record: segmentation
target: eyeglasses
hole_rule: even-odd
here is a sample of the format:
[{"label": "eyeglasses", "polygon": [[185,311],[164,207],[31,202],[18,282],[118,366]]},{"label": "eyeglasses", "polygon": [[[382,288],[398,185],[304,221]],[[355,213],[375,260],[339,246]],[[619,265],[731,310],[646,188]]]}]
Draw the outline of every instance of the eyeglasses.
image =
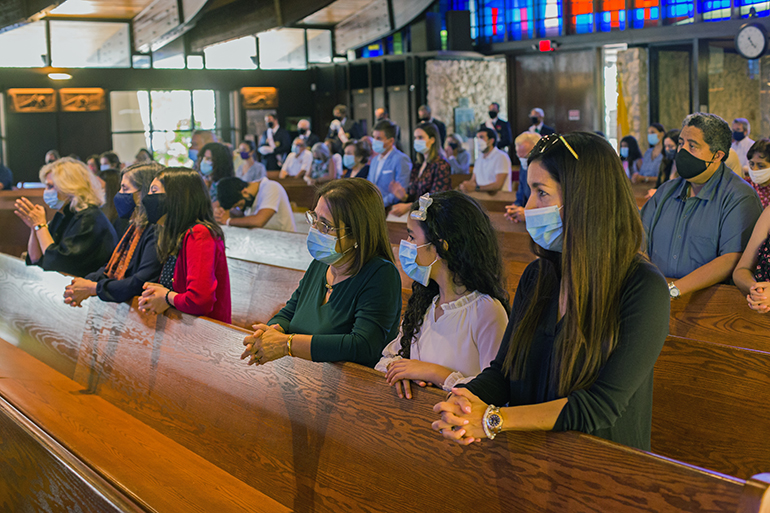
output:
[{"label": "eyeglasses", "polygon": [[561,141],[577,161],[580,157],[564,138],[561,134],[549,134],[539,140],[532,151],[532,155],[539,155],[543,154],[549,150],[555,145]]},{"label": "eyeglasses", "polygon": [[310,226],[320,230],[318,231],[324,234],[328,234],[331,232],[337,232],[338,229],[319,219],[317,215],[314,211],[310,210],[305,212],[305,216],[306,220]]}]

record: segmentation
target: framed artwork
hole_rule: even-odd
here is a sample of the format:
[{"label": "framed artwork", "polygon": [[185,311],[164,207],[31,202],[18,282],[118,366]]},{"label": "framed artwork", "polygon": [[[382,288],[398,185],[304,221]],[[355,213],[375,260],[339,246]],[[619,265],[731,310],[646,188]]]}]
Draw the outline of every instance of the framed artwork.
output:
[{"label": "framed artwork", "polygon": [[18,113],[39,113],[56,112],[57,108],[57,97],[54,89],[26,89],[14,88],[7,91],[10,101],[10,111]]},{"label": "framed artwork", "polygon": [[242,98],[242,107],[247,110],[255,110],[276,109],[278,106],[278,89],[273,87],[243,87],[240,91]]},{"label": "framed artwork", "polygon": [[106,109],[105,93],[104,89],[98,88],[62,88],[60,90],[61,110],[67,112],[81,112],[100,111]]}]

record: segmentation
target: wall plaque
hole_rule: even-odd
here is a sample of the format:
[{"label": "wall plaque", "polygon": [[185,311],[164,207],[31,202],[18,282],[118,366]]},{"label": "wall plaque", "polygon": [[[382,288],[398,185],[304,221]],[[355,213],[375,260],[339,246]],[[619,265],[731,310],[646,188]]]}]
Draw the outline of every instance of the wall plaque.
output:
[{"label": "wall plaque", "polygon": [[61,107],[64,112],[81,112],[100,111],[106,109],[105,94],[104,89],[98,88],[62,88],[60,91]]},{"label": "wall plaque", "polygon": [[273,87],[243,87],[240,91],[242,98],[242,107],[247,110],[262,109],[274,109],[278,107],[278,89]]},{"label": "wall plaque", "polygon": [[54,89],[23,89],[16,88],[7,90],[10,100],[10,108],[12,112],[23,113],[31,113],[54,112],[57,110],[57,106],[56,95]]}]

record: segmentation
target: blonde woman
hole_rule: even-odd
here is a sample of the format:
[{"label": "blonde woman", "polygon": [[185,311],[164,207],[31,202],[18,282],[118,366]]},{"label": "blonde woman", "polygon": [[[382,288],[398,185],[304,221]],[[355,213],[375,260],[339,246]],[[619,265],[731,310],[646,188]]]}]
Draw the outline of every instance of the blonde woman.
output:
[{"label": "blonde woman", "polygon": [[38,265],[46,270],[58,271],[81,277],[97,270],[108,261],[117,243],[117,235],[112,225],[99,208],[105,203],[105,193],[100,182],[83,163],[71,158],[63,158],[43,167],[40,172],[41,182],[45,183],[44,202],[56,212],[50,223],[47,222],[45,209],[23,197],[15,202],[15,213],[31,230],[28,245],[27,265]]}]

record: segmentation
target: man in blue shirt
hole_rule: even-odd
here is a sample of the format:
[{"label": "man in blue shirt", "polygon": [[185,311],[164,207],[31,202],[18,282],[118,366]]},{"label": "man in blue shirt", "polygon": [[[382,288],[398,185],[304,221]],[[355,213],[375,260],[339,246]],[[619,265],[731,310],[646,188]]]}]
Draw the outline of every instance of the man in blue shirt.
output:
[{"label": "man in blue shirt", "polygon": [[729,125],[721,118],[713,114],[695,113],[685,118],[679,140],[679,150],[676,157],[676,166],[679,177],[663,184],[643,207],[641,214],[647,237],[647,251],[653,263],[670,279],[669,288],[672,299],[728,280],[746,245],[762,209],[760,201],[753,188],[723,164],[729,153],[732,135]]},{"label": "man in blue shirt", "polygon": [[396,126],[389,120],[385,119],[380,121],[375,125],[372,136],[373,137],[372,146],[373,150],[377,155],[372,161],[367,179],[378,187],[383,197],[384,205],[387,208],[400,201],[389,189],[390,184],[395,181],[405,188],[409,185],[411,162],[408,156],[395,148]]}]

